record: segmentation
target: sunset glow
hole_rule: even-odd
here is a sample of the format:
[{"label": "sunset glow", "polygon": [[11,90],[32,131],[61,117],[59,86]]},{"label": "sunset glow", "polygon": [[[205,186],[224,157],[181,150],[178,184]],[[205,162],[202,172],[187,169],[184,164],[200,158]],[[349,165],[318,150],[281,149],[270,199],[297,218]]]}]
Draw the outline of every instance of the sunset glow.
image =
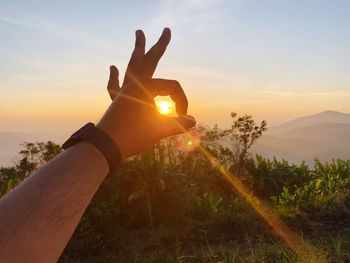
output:
[{"label": "sunset glow", "polygon": [[169,98],[171,97],[156,97],[155,100],[156,105],[157,109],[158,112],[163,115],[167,115],[174,116],[175,114],[175,103]]},{"label": "sunset glow", "polygon": [[[0,120],[2,130],[31,132],[49,130],[61,120],[59,125],[77,127],[83,122],[100,118],[109,101],[103,88],[108,80],[108,65],[115,63],[120,66],[126,65],[133,48],[134,32],[139,27],[145,31],[150,44],[157,39],[159,33],[165,25],[173,30],[172,40],[156,71],[156,76],[178,80],[185,91],[189,102],[188,113],[196,117],[198,123],[217,124],[227,128],[230,124],[229,113],[234,110],[252,115],[257,119],[266,119],[270,125],[275,125],[290,119],[323,111],[329,109],[346,112],[350,110],[347,70],[349,66],[348,53],[348,37],[345,33],[350,23],[346,11],[350,7],[346,1],[340,5],[334,4],[334,12],[328,13],[330,3],[324,2],[317,5],[307,1],[290,1],[284,8],[280,1],[273,1],[263,5],[260,1],[211,1],[185,1],[175,5],[170,1],[152,1],[146,6],[142,5],[131,13],[122,13],[117,16],[113,13],[96,13],[97,18],[93,20],[90,12],[103,7],[93,1],[85,10],[76,2],[48,4],[44,1],[37,1],[35,6],[26,1],[6,1],[0,4],[0,22],[3,35],[2,43]],[[115,34],[109,34],[106,28],[106,21],[120,26]],[[314,20],[319,22],[318,34],[307,34],[314,31]],[[107,10],[119,10],[120,6],[113,2]],[[66,16],[74,18],[75,24],[68,23]],[[212,43],[205,36],[215,36],[216,41]],[[63,8],[69,13],[54,12],[58,8]],[[123,1],[123,9],[128,9],[129,3]],[[314,9],[312,20],[307,11]],[[269,34],[260,37],[266,29]],[[143,17],[153,18],[144,22]],[[295,14],[301,15],[295,21]],[[31,32],[29,42],[27,32]],[[158,13],[164,14],[158,19]],[[104,19],[97,19],[102,14]],[[121,75],[124,68],[119,68]],[[21,47],[26,42],[26,48]]]},{"label": "sunset glow", "polygon": [[184,133],[178,142],[178,149],[185,151],[191,151],[197,148],[212,164],[231,185],[236,193],[238,193],[255,211],[274,231],[288,246],[291,249],[301,258],[302,262],[325,262],[323,259],[318,257],[315,249],[310,243],[306,242],[266,206],[265,206],[263,201],[258,198],[251,190],[244,185],[240,179],[223,166],[217,158],[204,147],[200,145],[200,141],[199,132],[195,130],[188,132],[183,128]]},{"label": "sunset glow", "polygon": [[192,130],[187,132],[186,132],[178,137],[177,145],[177,149],[181,151],[188,152],[194,151],[199,145],[201,141],[200,137],[200,133],[196,130]]},{"label": "sunset glow", "polygon": [[163,101],[161,102],[159,102],[157,106],[158,106],[158,109],[160,113],[164,115],[168,115],[171,111],[171,106],[169,102]]},{"label": "sunset glow", "polygon": [[[307,263],[350,262],[348,226],[344,219],[350,197],[350,148],[346,147],[350,138],[350,37],[348,33],[350,1],[281,1],[179,0],[123,1],[0,1],[0,95],[0,223],[0,263],[27,257],[51,261],[61,253],[64,260],[90,261],[95,260],[119,262],[152,261],[199,262],[294,262]],[[73,145],[80,133],[82,142],[66,151],[64,142],[73,134]],[[55,235],[56,228],[63,230]]]}]

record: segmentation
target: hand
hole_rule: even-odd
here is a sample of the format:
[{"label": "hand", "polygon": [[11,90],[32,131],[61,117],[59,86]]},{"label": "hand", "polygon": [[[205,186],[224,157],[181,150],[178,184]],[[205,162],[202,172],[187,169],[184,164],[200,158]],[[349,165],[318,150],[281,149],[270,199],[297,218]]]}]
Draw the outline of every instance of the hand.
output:
[{"label": "hand", "polygon": [[[107,89],[112,100],[114,100],[97,126],[111,136],[119,147],[123,159],[138,153],[148,148],[156,142],[163,138],[173,135],[183,133],[195,125],[195,119],[191,116],[187,115],[188,102],[185,94],[181,86],[176,80],[158,79],[152,78],[155,70],[160,59],[164,53],[170,41],[171,35],[170,29],[165,28],[158,42],[145,54],[145,38],[144,33],[140,30],[136,31],[136,36],[135,47],[128,65],[122,87],[119,86],[119,74],[118,70],[114,65],[110,67],[110,75]],[[164,96],[169,95],[175,102],[178,117],[170,117],[158,114],[154,100],[157,95]]]}]

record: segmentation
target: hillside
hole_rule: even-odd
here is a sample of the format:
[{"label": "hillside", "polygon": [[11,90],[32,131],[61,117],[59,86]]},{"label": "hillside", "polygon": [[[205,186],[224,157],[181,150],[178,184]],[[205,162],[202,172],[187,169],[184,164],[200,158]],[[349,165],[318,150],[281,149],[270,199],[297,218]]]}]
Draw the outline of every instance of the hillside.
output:
[{"label": "hillside", "polygon": [[344,113],[328,110],[330,111],[326,111],[312,115],[302,117],[294,119],[277,126],[273,127],[270,128],[270,132],[274,133],[277,132],[283,132],[288,130],[310,125],[324,123],[337,123],[350,124],[350,113]]},{"label": "hillside", "polygon": [[6,166],[11,165],[17,156],[21,148],[21,144],[25,142],[29,142],[42,141],[52,140],[58,143],[62,143],[66,135],[64,134],[30,133],[8,132],[0,132],[0,166]]},{"label": "hillside", "polygon": [[[274,127],[269,128],[268,132],[254,145],[253,152],[258,153],[270,158],[276,157],[279,159],[283,158],[289,161],[298,163],[304,160],[311,165],[315,157],[323,161],[327,161],[333,158],[350,159],[350,114],[333,111],[326,111],[320,113],[295,119]],[[58,143],[62,143],[69,133],[64,134],[30,133],[0,132],[0,166],[9,165],[20,149],[20,144],[26,141],[39,141],[52,140]]]},{"label": "hillside", "polygon": [[350,159],[350,114],[333,111],[326,111],[318,114],[298,118],[275,127],[272,127],[267,134],[258,141],[254,148],[254,152],[270,157],[276,156],[279,159],[284,158],[292,162],[299,162],[303,160],[311,164],[316,157],[323,161],[327,161],[335,158]]}]

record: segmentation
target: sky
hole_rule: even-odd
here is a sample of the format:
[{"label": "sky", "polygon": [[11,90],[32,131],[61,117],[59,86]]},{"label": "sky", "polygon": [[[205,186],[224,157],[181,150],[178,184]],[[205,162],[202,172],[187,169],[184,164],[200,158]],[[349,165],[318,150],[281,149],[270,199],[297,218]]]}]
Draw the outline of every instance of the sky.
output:
[{"label": "sky", "polygon": [[172,28],[172,40],[155,73],[155,77],[177,79],[182,85],[189,99],[189,113],[197,118],[198,123],[230,125],[230,112],[253,115],[256,120],[266,119],[271,126],[296,117],[328,110],[350,112],[350,1],[296,0],[210,0],[90,1],[86,0],[36,1],[0,0],[0,131],[17,131],[21,132],[75,130],[87,121],[97,121],[110,103],[106,88],[109,65],[115,64],[123,73],[133,48],[135,30],[143,29],[146,35],[148,49],[158,38],[164,26]]}]

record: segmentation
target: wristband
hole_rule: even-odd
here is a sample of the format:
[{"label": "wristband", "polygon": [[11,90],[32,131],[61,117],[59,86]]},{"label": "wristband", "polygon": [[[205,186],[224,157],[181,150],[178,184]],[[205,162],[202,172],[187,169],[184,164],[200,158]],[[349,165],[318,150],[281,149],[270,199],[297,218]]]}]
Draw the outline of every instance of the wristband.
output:
[{"label": "wristband", "polygon": [[113,171],[117,168],[121,161],[121,157],[120,150],[111,137],[101,130],[97,128],[94,124],[90,122],[85,125],[77,131],[62,145],[63,149],[67,149],[72,146],[80,142],[85,141],[90,143],[96,147],[104,156],[109,166],[109,172]]}]

